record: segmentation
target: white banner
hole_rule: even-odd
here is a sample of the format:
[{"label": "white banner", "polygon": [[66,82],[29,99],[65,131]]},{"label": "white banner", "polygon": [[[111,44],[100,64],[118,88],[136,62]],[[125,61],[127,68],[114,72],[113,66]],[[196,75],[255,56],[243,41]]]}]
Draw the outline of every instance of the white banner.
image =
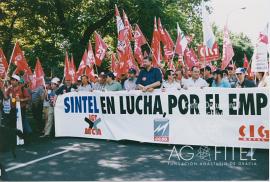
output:
[{"label": "white banner", "polygon": [[268,72],[268,67],[267,50],[267,46],[263,43],[258,43],[255,48],[252,59],[251,71],[254,72]]},{"label": "white banner", "polygon": [[217,146],[239,147],[268,148],[269,136],[269,104],[268,100],[269,92],[267,88],[228,89],[216,88],[204,88],[204,89],[174,90],[163,92],[156,90],[152,93],[143,93],[140,91],[98,92],[73,92],[58,96],[55,109],[55,132],[57,137],[67,136],[116,140],[121,140],[125,139],[153,143]]},{"label": "white banner", "polygon": [[[23,132],[23,127],[22,120],[21,109],[20,102],[16,101],[16,109],[17,113],[16,111],[17,116],[16,116],[17,118],[17,122],[16,120],[17,124],[17,129]],[[22,139],[17,136],[17,145],[24,145],[24,139]]]}]

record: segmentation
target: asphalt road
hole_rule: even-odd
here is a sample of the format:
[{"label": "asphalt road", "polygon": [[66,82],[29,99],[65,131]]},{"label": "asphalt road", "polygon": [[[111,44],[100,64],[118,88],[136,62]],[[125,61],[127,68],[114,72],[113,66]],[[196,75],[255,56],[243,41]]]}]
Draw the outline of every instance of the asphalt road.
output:
[{"label": "asphalt road", "polygon": [[76,138],[51,138],[37,140],[33,143],[23,146],[19,146],[16,151],[17,155],[16,159],[13,158],[10,152],[0,153],[0,161],[7,171],[5,175],[2,170],[1,178],[5,180],[20,181],[60,180],[64,181],[85,180],[183,180],[269,180],[269,150],[261,150],[257,149],[252,157],[247,156],[248,149],[243,149],[240,153],[240,149],[227,148],[225,154],[225,148],[217,148],[215,152],[215,147],[161,145],[135,142],[129,141],[112,141]]}]

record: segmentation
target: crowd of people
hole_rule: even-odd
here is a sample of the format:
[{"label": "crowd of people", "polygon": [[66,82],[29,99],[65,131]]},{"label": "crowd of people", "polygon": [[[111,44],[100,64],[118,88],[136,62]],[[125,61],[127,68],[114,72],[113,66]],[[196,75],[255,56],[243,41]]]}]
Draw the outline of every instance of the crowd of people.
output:
[{"label": "crowd of people", "polygon": [[[152,92],[156,89],[159,89],[163,92],[170,90],[190,89],[192,87],[202,88],[207,87],[236,88],[261,87],[265,87],[269,86],[269,81],[267,73],[262,72],[256,73],[256,79],[249,79],[246,74],[246,69],[240,67],[235,69],[234,65],[228,65],[225,70],[218,69],[214,70],[209,66],[201,68],[195,66],[190,69],[185,67],[174,70],[166,70],[153,67],[151,55],[149,55],[143,59],[144,68],[137,72],[134,68],[129,69],[127,75],[121,75],[121,77],[116,77],[113,72],[101,72],[91,82],[87,75],[83,75],[79,77],[76,83],[72,83],[71,79],[65,79],[61,82],[59,78],[55,77],[50,80],[46,80],[45,86],[40,86],[33,90],[30,89],[30,83],[24,83],[24,81],[19,75],[12,75],[7,84],[2,84],[0,94],[1,105],[0,120],[0,125],[4,125],[12,128],[16,128],[16,101],[20,101],[23,125],[23,131],[26,137],[34,132],[39,134],[42,137],[49,137],[53,135],[54,117],[54,109],[57,96],[65,93],[72,92],[87,91],[85,92],[102,91],[140,90],[143,92]],[[35,125],[31,127],[29,120],[32,112]]]}]

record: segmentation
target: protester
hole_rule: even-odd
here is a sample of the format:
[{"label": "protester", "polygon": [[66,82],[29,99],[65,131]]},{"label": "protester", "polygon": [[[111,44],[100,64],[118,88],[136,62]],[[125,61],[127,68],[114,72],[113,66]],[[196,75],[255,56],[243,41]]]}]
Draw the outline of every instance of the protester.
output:
[{"label": "protester", "polygon": [[137,82],[136,74],[136,70],[134,68],[130,68],[132,69],[129,69],[128,74],[128,78],[124,83],[124,90],[130,91],[131,90],[135,90],[137,87],[136,80]]},{"label": "protester", "polygon": [[268,86],[266,78],[266,73],[264,72],[257,72],[256,75],[257,84],[256,82],[257,86],[258,87],[267,87]]},{"label": "protester", "polygon": [[26,105],[30,98],[30,96],[27,90],[22,87],[24,86],[19,85],[20,77],[17,75],[12,75],[10,82],[11,82],[11,87],[8,88],[6,92],[5,93],[3,89],[2,91],[4,92],[4,99],[6,100],[10,99],[11,103],[11,109],[9,115],[8,113],[7,122],[7,126],[11,128],[16,128],[17,124],[16,125],[17,120],[16,101],[19,101],[20,103],[21,108],[22,122],[26,121],[24,120],[26,111]]},{"label": "protester", "polygon": [[200,78],[200,69],[198,67],[194,66],[193,66],[191,70],[192,71],[192,75],[191,78],[188,79],[184,84],[184,89],[187,89],[191,87],[197,87],[199,88],[208,87],[208,84],[204,79]]},{"label": "protester", "polygon": [[109,72],[105,75],[107,76],[105,88],[106,91],[121,91],[122,89],[122,85],[118,82],[115,80],[115,75],[111,72]]},{"label": "protester", "polygon": [[219,69],[217,69],[214,73],[214,79],[211,85],[213,86],[211,87],[216,87],[227,88],[231,88],[231,86],[227,79],[224,79],[223,76],[223,71]]},{"label": "protester", "polygon": [[2,118],[3,104],[4,94],[2,90],[4,90],[1,88],[4,88],[4,84],[2,79],[0,79],[0,127],[2,124]]},{"label": "protester", "polygon": [[208,84],[209,86],[210,87],[211,87],[214,79],[212,74],[212,70],[210,66],[207,66],[203,69],[205,70],[204,73],[204,78]]},{"label": "protester", "polygon": [[164,77],[165,81],[163,82],[162,83],[162,91],[176,89],[181,89],[181,86],[179,82],[175,81],[174,76],[175,76],[173,70],[167,70]]},{"label": "protester", "polygon": [[223,79],[228,81],[229,83],[228,76],[228,70],[224,69],[226,70],[221,71],[223,72]]},{"label": "protester", "polygon": [[43,108],[43,113],[44,127],[42,131],[42,134],[46,133],[45,132],[45,130],[44,129],[48,121],[48,113],[50,104],[49,100],[48,93],[51,92],[52,88],[51,90],[51,85],[50,81],[47,80],[45,83],[46,88],[44,93]]},{"label": "protester", "polygon": [[107,78],[105,73],[103,72],[102,71],[99,75],[99,77],[98,82],[94,84],[94,90],[104,91],[105,89],[106,82],[106,78]]},{"label": "protester", "polygon": [[53,78],[51,81],[51,89],[47,91],[47,92],[45,96],[46,100],[49,101],[48,116],[48,120],[45,122],[44,135],[40,136],[43,137],[49,137],[51,133],[52,128],[54,121],[54,110],[55,102],[57,97],[56,90],[57,92],[59,82],[56,80],[58,80],[57,78]]},{"label": "protester", "polygon": [[94,84],[98,82],[98,75],[94,74],[93,83]]},{"label": "protester", "polygon": [[235,75],[234,68],[234,66],[232,65],[230,65],[226,68],[228,72],[228,78],[230,85],[231,83],[231,88],[235,88],[236,87],[237,79]]},{"label": "protester", "polygon": [[93,91],[93,89],[92,84],[87,80],[89,80],[87,75],[83,75],[81,76],[82,84],[78,87],[78,91],[85,91],[89,92]]},{"label": "protester", "polygon": [[185,78],[183,73],[181,69],[177,69],[179,70],[176,70],[174,74],[174,78],[177,83],[179,83],[180,86],[183,87],[184,83],[187,79]]},{"label": "protester", "polygon": [[72,84],[71,79],[72,78],[65,78],[65,84],[59,87],[59,88],[56,92],[57,96],[58,95],[71,92],[75,91],[77,88],[76,86]]},{"label": "protester", "polygon": [[137,79],[136,83],[138,86],[138,88],[144,92],[148,91],[150,92],[154,90],[155,89],[160,88],[162,81],[162,75],[160,69],[152,67],[152,57],[150,54],[149,56],[145,56],[143,61],[144,69],[141,70]]},{"label": "protester", "polygon": [[43,124],[42,119],[43,105],[44,97],[45,93],[44,86],[38,86],[38,87],[33,90],[32,89],[31,95],[32,93],[32,111],[33,117],[37,126],[37,132],[42,133],[44,126],[44,122]]},{"label": "protester", "polygon": [[236,84],[236,88],[245,88],[252,87],[256,87],[255,83],[254,82],[249,80],[245,78],[245,69],[240,67],[238,68],[237,68],[235,72],[237,77],[237,81],[238,80]]},{"label": "protester", "polygon": [[121,74],[119,79],[120,85],[121,83],[122,88],[124,88],[124,84],[127,79],[127,74]]},{"label": "protester", "polygon": [[80,75],[77,79],[76,86],[79,87],[82,83],[81,77]]}]

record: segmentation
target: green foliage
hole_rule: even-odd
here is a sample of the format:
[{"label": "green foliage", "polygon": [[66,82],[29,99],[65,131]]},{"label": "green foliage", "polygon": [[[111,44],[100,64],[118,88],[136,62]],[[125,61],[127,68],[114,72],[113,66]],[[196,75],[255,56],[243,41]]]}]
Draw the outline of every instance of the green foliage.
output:
[{"label": "green foliage", "polygon": [[[176,38],[176,21],[180,24],[181,29],[188,35],[195,35],[192,44],[194,47],[202,41],[200,6],[201,0],[125,0],[34,0],[2,0],[0,3],[0,45],[9,59],[14,43],[18,40],[32,69],[36,61],[36,57],[39,57],[47,75],[53,74],[61,77],[63,73],[65,50],[73,54],[76,66],[78,67],[84,51],[87,47],[88,41],[92,42],[94,48],[93,31],[99,32],[112,51],[115,50],[117,42],[117,33],[114,12],[114,5],[117,4],[121,14],[124,9],[129,18],[131,25],[138,24],[150,43],[151,43],[153,28],[153,21],[155,16],[161,18],[163,26],[168,30],[175,42]],[[251,57],[250,48],[242,37],[235,37],[235,50],[236,54],[235,58],[239,59],[243,57],[242,52],[238,54],[238,50],[249,50],[246,56]],[[102,63],[102,69],[107,69],[109,64],[108,58],[106,58],[107,62]]]},{"label": "green foliage", "polygon": [[[230,38],[233,46],[234,54],[233,61],[236,65],[238,67],[242,67],[243,65],[244,59],[244,55],[245,53],[247,57],[250,62],[253,54],[253,46],[251,41],[247,36],[242,33],[238,34],[230,32]],[[223,47],[223,30],[219,30],[215,25],[214,27],[214,33],[216,37],[220,52],[221,56],[222,55]],[[220,65],[221,63],[221,57],[220,60],[217,61],[217,65]]]}]

